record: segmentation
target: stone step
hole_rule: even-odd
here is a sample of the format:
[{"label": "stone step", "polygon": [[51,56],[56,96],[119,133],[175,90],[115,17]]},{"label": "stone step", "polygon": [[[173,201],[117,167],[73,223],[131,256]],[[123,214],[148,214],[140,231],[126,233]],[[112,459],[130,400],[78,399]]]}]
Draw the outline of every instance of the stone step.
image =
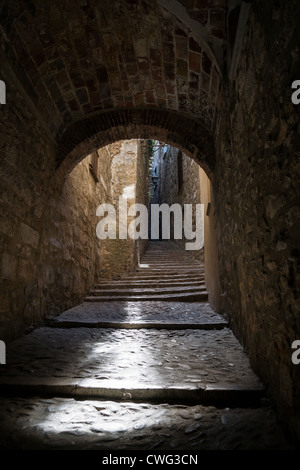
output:
[{"label": "stone step", "polygon": [[125,276],[120,277],[120,280],[147,280],[166,280],[170,281],[175,280],[192,280],[190,281],[197,280],[203,280],[205,276],[204,273],[196,274],[190,273],[192,274],[174,274],[174,273],[170,275],[166,274],[156,273],[149,275],[143,273],[139,273],[133,272],[134,273],[129,273]]},{"label": "stone step", "polygon": [[169,252],[185,253],[179,246],[169,241],[164,241],[166,242],[150,242],[148,245],[147,252],[160,252],[164,253]]},{"label": "stone step", "polygon": [[104,289],[94,289],[90,291],[90,295],[100,296],[103,295],[113,295],[117,296],[130,295],[136,295],[143,294],[147,295],[152,294],[172,294],[183,293],[196,292],[200,291],[201,292],[206,291],[205,285],[199,286],[200,285],[194,286],[187,285],[189,286],[181,286],[177,287],[173,286],[172,287],[160,286],[156,288],[146,287],[119,288],[117,289],[106,288]]},{"label": "stone step", "polygon": [[[48,397],[1,397],[0,406],[0,450],[100,450],[100,466],[109,467],[108,460],[112,455],[115,468],[119,465],[138,469],[145,465],[145,456],[149,453],[149,465],[157,458],[152,454],[165,453],[165,449],[173,449],[167,457],[169,464],[182,460],[186,465],[198,459],[198,465],[202,463],[202,451],[237,450],[293,450],[284,437],[269,404],[257,407],[226,407],[206,406],[196,403],[192,405],[160,403],[133,402],[132,400],[87,400],[56,396]],[[139,460],[143,460],[143,464],[139,466]],[[133,456],[124,459],[123,455]],[[105,460],[101,458],[101,450]]]},{"label": "stone step", "polygon": [[164,268],[162,267],[152,267],[145,265],[140,265],[140,266],[136,268],[135,272],[140,273],[138,272],[147,273],[151,273],[171,274],[169,275],[176,274],[199,274],[204,273],[204,269],[200,268],[191,268],[189,267],[185,268],[181,268],[177,266]]},{"label": "stone step", "polygon": [[178,270],[178,269],[171,271],[172,270],[165,271],[167,270],[161,270],[147,269],[149,270],[143,269],[145,270],[139,270],[134,272],[129,276],[142,279],[142,276],[146,277],[153,276],[154,276],[159,279],[162,278],[174,278],[174,276],[182,276],[186,275],[189,278],[193,276],[194,277],[198,277],[198,279],[202,278],[206,275],[202,272],[193,272],[189,271],[183,272]]},{"label": "stone step", "polygon": [[167,261],[175,262],[183,262],[195,264],[200,264],[202,263],[198,260],[193,259],[189,259],[185,257],[173,256],[164,256],[166,257],[158,256],[143,256],[142,255],[141,260],[153,261],[158,262],[169,262]]},{"label": "stone step", "polygon": [[181,252],[160,252],[162,253],[157,252],[153,252],[151,253],[147,252],[141,256],[141,259],[150,259],[148,258],[155,259],[160,259],[165,260],[172,259],[185,260],[191,262],[200,262],[200,260],[188,255],[180,253]]},{"label": "stone step", "polygon": [[189,293],[180,293],[158,294],[126,294],[118,296],[114,295],[108,296],[109,295],[94,296],[92,295],[85,298],[85,302],[94,302],[122,300],[122,301],[126,300],[130,301],[131,300],[140,301],[147,300],[164,300],[168,301],[172,300],[189,301],[208,301],[208,291],[196,291]]},{"label": "stone step", "polygon": [[[123,278],[120,279],[120,282],[129,283],[132,285],[136,283],[136,282],[142,284],[144,281],[150,284],[153,283],[164,285],[167,283],[169,283],[173,285],[178,282],[179,283],[201,283],[199,284],[205,283],[205,278],[200,276],[182,279],[181,277],[177,277],[173,278],[168,276],[164,277],[152,275],[147,276],[148,275],[143,275],[139,276],[135,276]],[[114,283],[119,281],[117,280],[112,280],[109,282],[105,279],[101,280],[100,278],[99,283],[100,286],[102,283]]]},{"label": "stone step", "polygon": [[170,263],[174,264],[176,263],[181,264],[185,264],[195,266],[204,266],[204,263],[201,262],[196,260],[191,260],[180,258],[174,258],[168,257],[164,259],[160,257],[156,258],[147,258],[143,257],[139,260],[143,263],[143,262],[148,263],[157,263],[166,264]]},{"label": "stone step", "polygon": [[181,264],[181,265],[177,263],[172,264],[170,263],[163,265],[165,264],[159,263],[152,263],[142,262],[144,263],[140,263],[138,267],[150,268],[173,269],[194,269],[197,271],[200,269],[204,270],[204,268],[200,266],[197,265],[193,266],[189,264]]},{"label": "stone step", "polygon": [[52,377],[46,378],[29,377],[27,378],[9,378],[5,381],[2,381],[0,376],[0,391],[2,396],[15,396],[20,397],[24,396],[41,397],[67,397],[81,399],[90,399],[135,402],[144,401],[148,403],[154,402],[167,403],[177,403],[200,404],[209,406],[238,407],[258,407],[265,393],[263,387],[250,385],[242,386],[233,384],[225,386],[223,385],[185,385],[179,384],[172,386],[164,387],[156,386],[134,387],[124,384],[120,389],[118,380],[114,381],[110,386],[105,386],[101,387],[99,380],[95,379],[75,380],[66,380]]},{"label": "stone step", "polygon": [[192,262],[191,262],[187,260],[174,260],[168,259],[164,260],[158,259],[157,260],[151,259],[141,259],[141,263],[144,264],[155,264],[163,266],[171,264],[172,265],[184,265],[191,266],[204,267],[202,263]]},{"label": "stone step", "polygon": [[201,271],[205,271],[203,267],[200,266],[182,265],[181,266],[177,264],[172,265],[172,264],[163,265],[160,263],[154,264],[156,263],[141,263],[135,268],[138,269],[160,269],[161,271],[168,270],[178,270],[176,271],[180,272],[183,270],[187,270],[197,272]]},{"label": "stone step", "polygon": [[197,258],[196,258],[191,255],[178,251],[178,252],[167,251],[161,252],[155,251],[151,252],[147,251],[139,257],[143,258],[166,259],[174,259],[185,260],[193,262],[194,261],[198,262],[201,261]]},{"label": "stone step", "polygon": [[9,394],[41,396],[45,395],[79,397],[95,397],[99,399],[165,401],[181,401],[187,403],[223,404],[230,407],[242,403],[246,406],[261,398],[264,392],[261,382],[251,369],[248,359],[239,343],[228,328],[210,331],[206,330],[165,330],[143,329],[136,330],[116,329],[74,328],[67,329],[42,327],[7,345],[7,365],[0,369],[0,395]]},{"label": "stone step", "polygon": [[189,259],[181,257],[176,257],[168,256],[164,257],[158,256],[157,257],[153,256],[144,256],[140,259],[143,261],[160,262],[164,263],[171,262],[183,262],[191,264],[197,264],[197,265],[202,264],[204,263],[200,263],[200,261],[192,259]]},{"label": "stone step", "polygon": [[226,321],[207,323],[186,323],[174,322],[170,323],[158,321],[146,322],[139,321],[137,322],[128,322],[124,321],[120,322],[114,321],[102,321],[82,319],[77,320],[67,319],[65,320],[51,320],[47,321],[47,326],[54,328],[106,328],[134,330],[141,329],[170,330],[185,330],[189,329],[196,330],[219,330],[228,327],[228,323]]},{"label": "stone step", "polygon": [[129,302],[116,300],[107,302],[84,302],[66,311],[54,319],[48,321],[54,327],[60,327],[64,325],[74,327],[84,326],[89,327],[128,328],[145,328],[172,329],[219,329],[228,326],[228,324],[223,317],[212,310],[208,302],[142,301],[144,302],[132,301]]},{"label": "stone step", "polygon": [[131,288],[131,287],[135,288],[142,287],[144,288],[149,287],[155,288],[170,287],[205,287],[205,282],[202,280],[195,280],[191,281],[183,280],[163,280],[159,279],[153,280],[143,280],[137,279],[133,281],[114,280],[116,281],[104,282],[100,284],[95,285],[95,290],[115,289],[124,288]]},{"label": "stone step", "polygon": [[154,259],[162,259],[166,260],[169,259],[173,259],[184,260],[192,262],[200,262],[199,259],[194,258],[189,256],[183,255],[180,253],[176,253],[169,252],[165,253],[146,253],[140,257],[143,259],[149,258]]}]

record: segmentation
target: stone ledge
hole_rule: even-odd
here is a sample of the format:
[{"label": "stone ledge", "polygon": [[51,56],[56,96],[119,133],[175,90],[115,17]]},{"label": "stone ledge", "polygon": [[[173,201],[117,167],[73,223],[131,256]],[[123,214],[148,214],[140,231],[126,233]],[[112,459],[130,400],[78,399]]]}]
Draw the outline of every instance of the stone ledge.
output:
[{"label": "stone ledge", "polygon": [[118,300],[123,301],[147,301],[152,300],[169,301],[173,300],[192,301],[208,301],[208,294],[207,290],[202,292],[198,292],[175,294],[148,294],[135,295],[131,294],[126,295],[96,296],[97,295],[85,297],[85,302],[91,302],[114,301]]},{"label": "stone ledge", "polygon": [[49,321],[47,325],[56,328],[78,328],[80,327],[95,328],[140,329],[161,329],[174,330],[197,329],[212,330],[214,329],[219,330],[228,327],[228,322],[197,323],[183,323],[185,322],[178,323],[156,322],[126,322],[87,320],[61,320],[57,320]]},{"label": "stone ledge", "polygon": [[122,387],[122,380],[119,387],[115,386],[100,387],[96,385],[98,379],[91,379],[75,380],[31,377],[31,378],[18,377],[10,378],[0,378],[0,394],[3,396],[56,396],[76,398],[92,398],[121,401],[138,401],[180,403],[193,403],[209,405],[239,406],[248,407],[259,405],[261,399],[264,395],[264,388],[258,384],[252,387],[232,385],[216,385],[212,386],[201,384],[201,386],[195,385],[183,385],[163,387],[158,386],[130,387]]}]

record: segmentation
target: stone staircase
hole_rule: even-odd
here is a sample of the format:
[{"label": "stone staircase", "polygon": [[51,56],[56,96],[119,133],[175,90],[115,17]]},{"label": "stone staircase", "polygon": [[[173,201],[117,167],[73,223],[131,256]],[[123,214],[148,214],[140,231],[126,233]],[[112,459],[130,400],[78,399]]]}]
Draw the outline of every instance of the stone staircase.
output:
[{"label": "stone staircase", "polygon": [[136,272],[117,281],[100,283],[83,303],[64,312],[44,326],[12,342],[7,345],[7,364],[0,367],[0,449],[37,450],[147,450],[186,450],[289,449],[265,396],[264,386],[252,370],[246,354],[223,317],[212,310],[208,303],[204,280],[203,266],[170,243],[152,242]]},{"label": "stone staircase", "polygon": [[206,290],[204,276],[204,265],[179,249],[175,243],[169,242],[149,242],[149,247],[142,258],[141,262],[134,273],[124,276],[118,280],[104,281],[96,285],[90,293],[85,299],[86,302],[94,302],[118,300],[126,301],[129,300],[157,300],[174,301],[178,300],[185,301],[208,301],[208,293]]}]

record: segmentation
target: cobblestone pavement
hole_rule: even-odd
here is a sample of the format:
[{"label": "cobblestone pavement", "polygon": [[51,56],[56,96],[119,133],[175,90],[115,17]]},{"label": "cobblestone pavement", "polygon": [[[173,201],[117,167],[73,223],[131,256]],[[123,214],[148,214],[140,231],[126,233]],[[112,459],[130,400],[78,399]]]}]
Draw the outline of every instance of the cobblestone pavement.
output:
[{"label": "cobblestone pavement", "polygon": [[193,452],[204,450],[291,450],[284,438],[271,409],[268,405],[257,408],[220,408],[198,405],[194,406],[122,402],[91,400],[78,401],[62,397],[46,398],[33,397],[25,399],[19,398],[2,398],[0,405],[0,432],[2,449],[35,450],[41,449],[62,450],[166,450],[170,451],[183,450]]},{"label": "cobblestone pavement", "polygon": [[68,329],[43,327],[12,343],[7,351],[7,365],[0,375],[0,380],[8,376],[15,377],[60,377],[74,379],[85,379],[90,382],[101,382],[102,387],[116,386],[133,388],[142,385],[149,387],[167,387],[186,384],[195,384],[202,386],[209,384],[238,384],[248,387],[260,387],[259,381],[250,368],[248,360],[239,343],[227,327],[217,332],[197,330],[169,330],[143,329],[139,330],[74,328]]},{"label": "cobblestone pavement", "polygon": [[[145,302],[113,302],[97,304],[85,303],[64,313],[50,326],[40,328],[7,345],[7,364],[0,369],[0,449],[18,449],[169,450],[268,449],[277,450],[290,448],[264,395],[263,386],[251,369],[247,356],[222,317],[214,313],[207,303]],[[94,327],[106,322],[113,323],[114,327]],[[163,329],[155,327],[158,316]],[[184,329],[172,329],[179,322]],[[83,318],[87,326],[81,327]]]},{"label": "cobblestone pavement", "polygon": [[223,326],[227,324],[222,316],[213,311],[207,302],[177,302],[155,301],[111,301],[100,303],[86,302],[66,311],[56,319],[56,326],[71,324],[75,322],[80,323],[90,323],[90,325],[100,323],[114,323],[125,324],[129,326],[148,325],[154,326],[165,325],[172,329],[176,325],[181,325],[185,327],[190,324],[195,328],[198,324],[202,326],[209,325],[215,327],[219,324]]}]

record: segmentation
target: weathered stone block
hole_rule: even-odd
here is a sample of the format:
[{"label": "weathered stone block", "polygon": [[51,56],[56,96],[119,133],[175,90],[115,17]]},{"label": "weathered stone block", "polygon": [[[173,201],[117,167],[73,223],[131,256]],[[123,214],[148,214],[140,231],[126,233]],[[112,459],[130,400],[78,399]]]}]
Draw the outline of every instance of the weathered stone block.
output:
[{"label": "weathered stone block", "polygon": [[176,61],[176,69],[177,75],[185,77],[189,76],[188,75],[188,65],[186,61],[180,59]]},{"label": "weathered stone block", "polygon": [[188,43],[187,39],[180,36],[175,36],[176,52],[176,57],[179,59],[187,59],[188,51]]},{"label": "weathered stone block", "polygon": [[202,69],[205,73],[210,74],[212,63],[208,56],[207,55],[205,51],[203,51],[202,56]]},{"label": "weathered stone block", "polygon": [[201,69],[201,55],[195,52],[191,52],[190,50],[189,55],[189,66],[190,70],[196,73],[200,73]]},{"label": "weathered stone block", "polygon": [[20,229],[21,237],[24,243],[31,245],[32,247],[36,249],[38,248],[40,236],[38,232],[31,227],[26,224],[22,223],[21,222]]},{"label": "weathered stone block", "polygon": [[16,275],[16,270],[17,262],[16,257],[8,253],[3,253],[2,258],[2,279],[9,280],[14,280]]}]

